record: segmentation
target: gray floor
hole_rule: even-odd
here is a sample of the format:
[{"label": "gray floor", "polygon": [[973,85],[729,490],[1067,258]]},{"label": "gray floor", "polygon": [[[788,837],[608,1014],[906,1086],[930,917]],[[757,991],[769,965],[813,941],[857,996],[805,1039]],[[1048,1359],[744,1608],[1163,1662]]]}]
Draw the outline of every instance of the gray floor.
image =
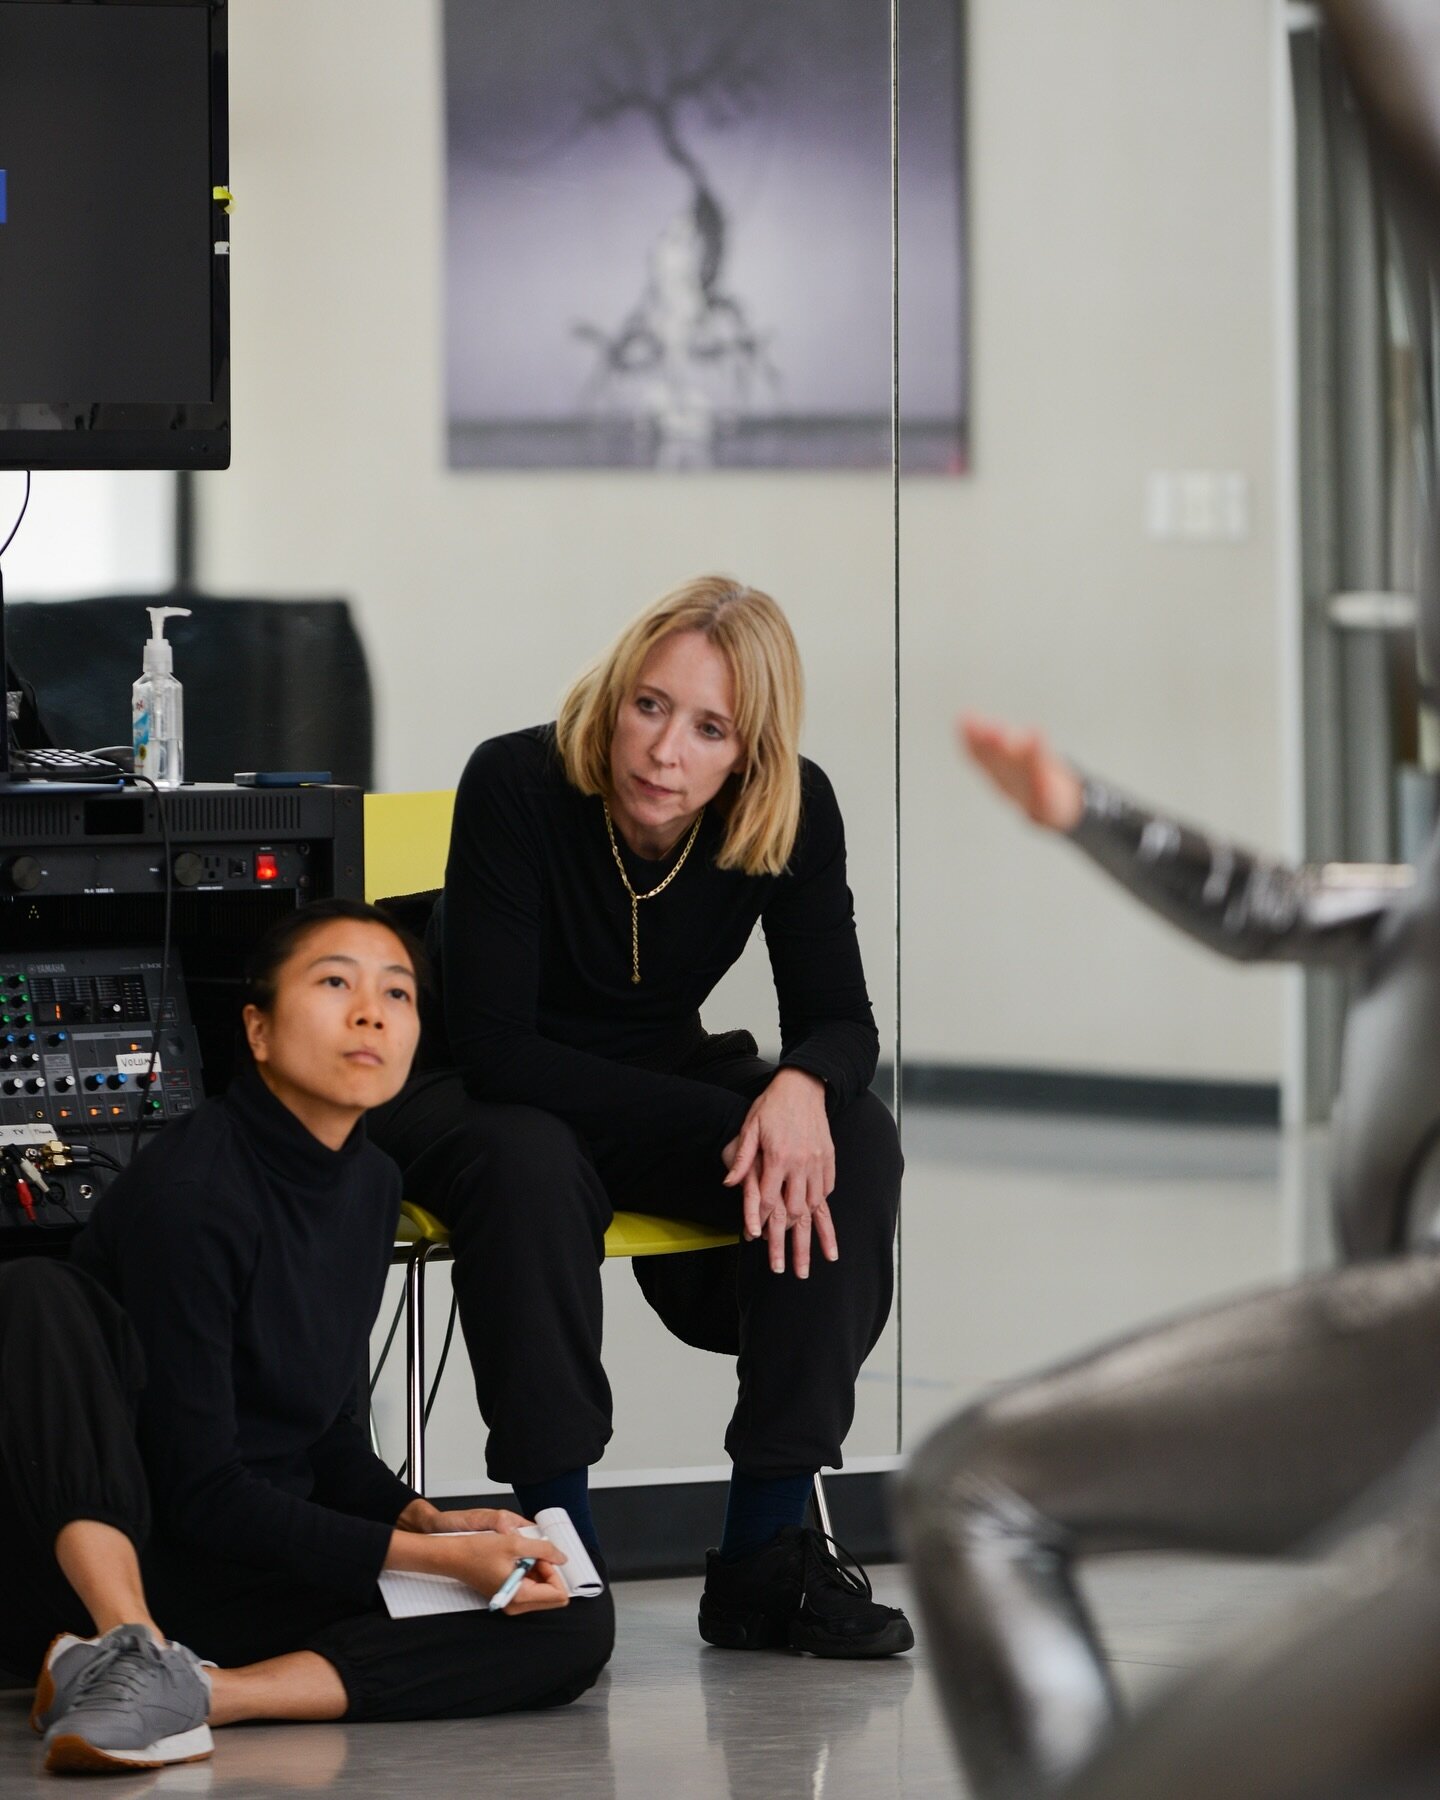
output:
[{"label": "gray floor", "polygon": [[[1195,1130],[909,1110],[903,1329],[893,1324],[868,1382],[893,1451],[896,1381],[904,1403],[905,1442],[985,1386],[1142,1320],[1312,1266],[1326,1255],[1323,1142],[1311,1134]],[[327,1789],[339,1795],[605,1796],[694,1800],[870,1800],[960,1793],[928,1675],[923,1637],[913,1656],[873,1666],[710,1651],[695,1636],[696,1581],[624,1584],[619,1592],[620,1642],[612,1668],[594,1693],[562,1713],[439,1726],[252,1728],[221,1733],[213,1763],[104,1784],[107,1796],[221,1791],[241,1798]],[[1124,1558],[1094,1566],[1085,1577],[1125,1689],[1134,1696],[1193,1663],[1208,1644],[1277,1602],[1304,1576],[1292,1569],[1170,1557]],[[20,1698],[0,1696],[0,1796],[8,1800],[50,1791]],[[728,1412],[727,1375],[697,1356],[685,1364],[683,1391],[691,1405],[708,1377],[717,1421]],[[903,1570],[874,1571],[881,1598],[905,1603]],[[632,1462],[656,1463],[669,1438],[651,1444],[634,1424]],[[653,1414],[656,1374],[651,1358],[648,1400]]]},{"label": "gray floor", "polygon": [[[103,1782],[106,1799],[216,1792],[238,1800],[321,1790],[354,1800],[384,1800],[403,1791],[427,1794],[643,1800],[847,1800],[915,1800],[964,1792],[951,1764],[921,1642],[913,1655],[873,1665],[834,1664],[770,1654],[740,1655],[707,1649],[695,1634],[693,1581],[624,1584],[619,1593],[620,1643],[611,1669],[594,1692],[564,1712],[435,1726],[257,1727],[221,1732],[212,1763]],[[1135,1695],[1193,1662],[1205,1645],[1283,1597],[1301,1576],[1291,1569],[1148,1556],[1100,1566],[1090,1584],[1125,1689]],[[56,1793],[25,1722],[26,1696],[0,1695],[0,1793],[8,1800]],[[875,1571],[879,1597],[904,1604],[907,1595],[901,1570]]]}]

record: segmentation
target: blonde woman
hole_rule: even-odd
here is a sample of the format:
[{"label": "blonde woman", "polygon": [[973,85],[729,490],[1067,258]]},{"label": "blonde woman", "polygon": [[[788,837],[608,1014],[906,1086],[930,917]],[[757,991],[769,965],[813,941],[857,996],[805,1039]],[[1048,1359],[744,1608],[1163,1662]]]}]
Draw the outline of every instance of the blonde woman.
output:
[{"label": "blonde woman", "polygon": [[[711,576],[690,582],[643,612],[568,692],[556,723],[493,738],[474,751],[460,783],[444,891],[428,934],[442,980],[443,1016],[427,1034],[421,1074],[375,1124],[374,1136],[405,1168],[406,1190],[451,1227],[461,1316],[488,1435],[488,1473],[535,1509],[561,1503],[594,1545],[587,1476],[611,1435],[611,1395],[601,1360],[600,1260],[612,1210],[630,1208],[743,1231],[740,1250],[638,1262],[636,1273],[667,1325],[688,1341],[739,1356],[739,1399],[725,1442],[734,1467],[722,1545],[709,1556],[700,1632],[722,1648],[796,1648],[827,1656],[889,1656],[914,1642],[903,1613],[880,1606],[802,1522],[814,1470],[839,1464],[860,1367],[888,1317],[901,1165],[892,1119],[869,1091],[879,1048],[854,928],[841,817],[828,779],[798,754],[803,682],[794,634],[773,599],[731,580]],[[761,923],[779,999],[783,1048],[778,1066],[761,1060],[748,1032],[707,1035],[698,1010]]]}]

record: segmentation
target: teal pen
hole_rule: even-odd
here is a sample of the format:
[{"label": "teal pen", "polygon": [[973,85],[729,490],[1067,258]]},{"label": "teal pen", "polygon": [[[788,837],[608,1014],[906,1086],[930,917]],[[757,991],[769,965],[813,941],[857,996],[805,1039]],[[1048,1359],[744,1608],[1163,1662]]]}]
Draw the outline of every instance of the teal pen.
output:
[{"label": "teal pen", "polygon": [[501,1611],[513,1598],[524,1578],[535,1565],[538,1559],[534,1557],[526,1557],[517,1560],[515,1568],[488,1602],[488,1611]]}]

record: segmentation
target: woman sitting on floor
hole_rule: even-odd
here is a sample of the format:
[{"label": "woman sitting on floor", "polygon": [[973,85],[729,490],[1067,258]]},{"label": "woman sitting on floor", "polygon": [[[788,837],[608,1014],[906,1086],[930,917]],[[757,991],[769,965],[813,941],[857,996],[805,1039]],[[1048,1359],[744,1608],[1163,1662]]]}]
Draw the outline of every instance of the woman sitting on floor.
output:
[{"label": "woman sitting on floor", "polygon": [[[415,958],[384,914],[338,899],[302,909],[269,932],[252,958],[244,1020],[253,1061],[225,1095],[168,1128],[104,1195],[67,1266],[34,1257],[0,1270],[0,1587],[0,1661],[18,1667],[46,1652],[34,1717],[53,1769],[156,1765],[210,1754],[209,1726],[254,1719],[363,1720],[459,1717],[566,1703],[591,1687],[613,1647],[613,1611],[608,1596],[569,1607],[554,1547],[514,1535],[527,1522],[509,1512],[441,1513],[388,1471],[370,1448],[358,1384],[393,1245],[401,1188],[395,1165],[366,1141],[363,1113],[395,1095],[408,1073],[418,1035]],[[488,1597],[537,1550],[541,1559],[504,1611],[524,1621],[480,1611],[391,1620],[376,1587],[381,1569],[449,1574]]]}]

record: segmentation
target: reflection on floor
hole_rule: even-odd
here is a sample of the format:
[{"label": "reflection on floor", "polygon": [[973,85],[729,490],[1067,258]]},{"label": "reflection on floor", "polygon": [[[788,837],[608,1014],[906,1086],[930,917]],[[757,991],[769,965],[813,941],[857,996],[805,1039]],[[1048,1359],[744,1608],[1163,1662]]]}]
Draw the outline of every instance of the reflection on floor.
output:
[{"label": "reflection on floor", "polygon": [[[921,1644],[913,1655],[875,1664],[837,1664],[770,1654],[742,1655],[705,1648],[694,1630],[695,1582],[625,1584],[619,1592],[620,1644],[610,1670],[590,1696],[562,1712],[436,1725],[257,1727],[220,1732],[212,1763],[103,1781],[104,1800],[212,1794],[235,1800],[324,1792],[346,1800],[389,1800],[401,1793],[534,1800],[735,1800],[914,1800],[959,1794]],[[1103,1629],[1116,1649],[1122,1681],[1133,1693],[1193,1660],[1212,1633],[1248,1617],[1298,1579],[1294,1571],[1166,1557],[1118,1561],[1099,1570],[1092,1585]],[[0,1697],[0,1793],[8,1800],[56,1800],[56,1780],[39,1773],[40,1755],[19,1696]],[[875,1584],[882,1600],[905,1602],[905,1582],[899,1570],[880,1570]]]},{"label": "reflection on floor", "polygon": [[[984,1386],[1165,1312],[1298,1272],[1325,1259],[1323,1143],[1313,1135],[1163,1128],[911,1108],[907,1114],[902,1390],[907,1441]],[[879,1665],[824,1664],[777,1655],[743,1656],[705,1649],[694,1632],[696,1581],[627,1584],[619,1591],[620,1645],[609,1675],[578,1705],[555,1714],[433,1726],[255,1728],[221,1733],[214,1763],[104,1784],[107,1800],[214,1792],[240,1800],[307,1791],[379,1799],[403,1792],[661,1800],[899,1800],[959,1793],[927,1671],[923,1637],[914,1655]],[[1087,1582],[1126,1689],[1134,1694],[1193,1661],[1214,1634],[1235,1628],[1305,1578],[1293,1569],[1170,1557],[1119,1558],[1087,1570]],[[10,1800],[51,1792],[19,1698],[0,1699],[0,1793]],[[881,1599],[906,1601],[903,1571],[875,1571]]]}]

